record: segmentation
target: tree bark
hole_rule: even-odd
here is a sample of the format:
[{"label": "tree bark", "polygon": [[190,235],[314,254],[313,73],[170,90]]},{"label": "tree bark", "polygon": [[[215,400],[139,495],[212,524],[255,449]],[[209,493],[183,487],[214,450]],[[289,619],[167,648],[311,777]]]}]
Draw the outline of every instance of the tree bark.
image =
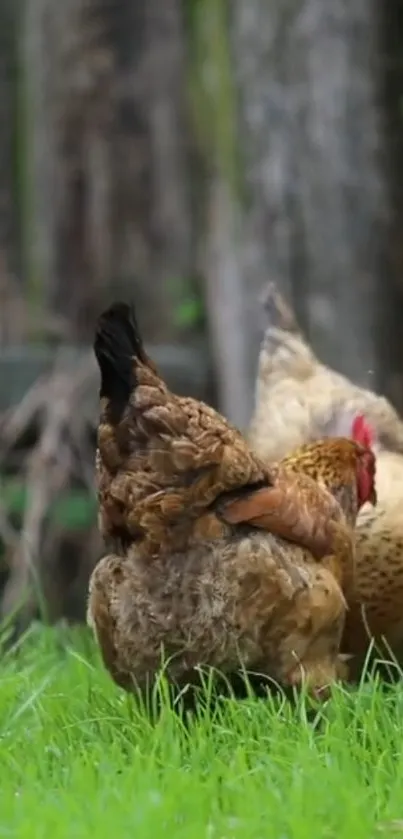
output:
[{"label": "tree bark", "polygon": [[387,4],[380,4],[378,8],[379,56],[377,64],[380,79],[379,97],[383,122],[383,138],[385,149],[384,160],[384,172],[388,193],[389,211],[387,220],[388,224],[388,237],[383,276],[383,294],[381,288],[379,303],[383,308],[382,328],[379,335],[380,351],[383,373],[383,387],[386,394],[403,413],[403,346],[401,338],[401,328],[403,305],[403,250],[401,233],[403,222],[403,129],[402,110],[403,70],[401,40],[401,34],[403,30],[403,10],[400,0],[392,0]]},{"label": "tree bark", "polygon": [[240,428],[246,429],[250,418],[251,403],[244,397],[248,379],[248,371],[246,365],[248,350],[245,316],[243,278],[240,269],[238,246],[240,227],[240,217],[239,208],[225,179],[217,172],[211,179],[207,204],[206,255],[204,267],[206,282],[206,298],[209,320],[212,351],[217,372],[218,396],[218,406],[224,415]]},{"label": "tree bark", "polygon": [[268,3],[263,0],[233,0],[231,30],[234,69],[239,96],[239,128],[244,157],[244,174],[247,190],[247,207],[243,221],[243,251],[245,295],[249,298],[248,367],[252,381],[260,334],[254,325],[253,301],[268,279],[275,280],[282,292],[292,299],[299,318],[321,359],[360,382],[377,388],[385,382],[379,341],[386,322],[385,305],[381,305],[387,245],[388,200],[386,182],[380,163],[384,147],[381,116],[377,98],[379,79],[375,71],[378,46],[375,7],[363,0],[348,3],[339,0],[329,5],[316,0],[288,0],[282,3]]},{"label": "tree bark", "polygon": [[94,320],[101,306],[120,295],[136,298],[145,334],[150,340],[168,338],[172,307],[170,283],[189,278],[192,270],[192,223],[188,190],[187,136],[184,103],[183,35],[179,0],[65,0],[28,0],[26,54],[32,71],[31,92],[36,153],[33,161],[36,228],[36,269],[43,277],[48,306],[68,320],[74,340],[88,340],[92,334]]},{"label": "tree bark", "polygon": [[[19,336],[26,324],[19,303],[21,296],[21,235],[19,213],[19,203],[22,199],[19,169],[23,150],[19,142],[18,131],[19,113],[19,82],[18,25],[20,13],[20,4],[11,0],[3,0],[0,7],[0,122],[1,126],[0,141],[0,325],[0,343],[4,344]],[[6,306],[10,303],[14,307],[12,311],[17,316],[10,322]],[[13,311],[17,305],[18,312]]]}]

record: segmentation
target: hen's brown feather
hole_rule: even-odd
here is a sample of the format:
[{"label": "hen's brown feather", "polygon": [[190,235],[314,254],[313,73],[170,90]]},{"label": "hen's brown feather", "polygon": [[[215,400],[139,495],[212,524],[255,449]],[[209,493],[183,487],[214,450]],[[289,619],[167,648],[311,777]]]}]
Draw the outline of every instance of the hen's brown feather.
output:
[{"label": "hen's brown feather", "polygon": [[212,667],[229,676],[244,667],[267,675],[281,684],[296,685],[305,677],[310,688],[324,687],[337,679],[340,673],[338,650],[344,623],[345,601],[333,575],[319,565],[313,564],[300,548],[294,547],[291,551],[269,534],[257,533],[235,540],[210,543],[201,542],[188,552],[156,557],[152,567],[132,547],[125,558],[112,555],[101,560],[91,577],[88,616],[94,628],[106,665],[117,683],[124,688],[143,688],[152,682],[162,663],[170,680],[179,685],[193,679],[198,667]]},{"label": "hen's brown feather", "polygon": [[[354,576],[354,528],[360,504],[358,490],[361,467],[367,470],[369,465],[369,481],[373,480],[375,461],[372,452],[353,441],[342,437],[304,445],[283,459],[279,465],[272,467],[272,476],[276,475],[275,488],[263,488],[240,499],[236,499],[225,506],[222,514],[226,521],[235,524],[243,522],[265,529],[278,536],[304,546],[318,559],[332,556],[331,566],[344,591],[352,587]],[[371,488],[370,497],[372,503],[376,501],[375,491]]]},{"label": "hen's brown feather", "polygon": [[[306,546],[317,556],[340,547],[331,527],[345,520],[337,502],[311,478],[278,465],[270,469],[254,454],[240,433],[207,405],[171,393],[145,355],[133,312],[119,303],[102,315],[94,346],[101,372],[101,414],[98,435],[97,466],[101,530],[112,553],[96,567],[90,584],[89,617],[94,626],[106,664],[117,683],[126,687],[135,678],[143,685],[158,672],[162,647],[174,660],[169,673],[176,679],[183,679],[198,663],[219,668],[228,673],[239,667],[255,668],[285,683],[297,682],[304,671],[311,686],[317,687],[335,679],[339,672],[338,648],[344,621],[346,603],[341,589],[328,567],[338,572],[342,566],[339,555],[324,558],[324,568],[316,562]],[[352,560],[351,539],[348,548]]]},{"label": "hen's brown feather", "polygon": [[[128,392],[127,403],[116,423],[111,422],[110,399],[103,397],[98,435],[98,484],[101,507],[100,523],[103,534],[113,544],[125,535],[127,543],[134,539],[141,543],[145,554],[152,556],[165,536],[168,526],[175,546],[184,545],[191,538],[195,520],[213,506],[227,524],[243,523],[266,528],[276,534],[306,547],[320,559],[332,548],[327,520],[340,517],[339,505],[309,477],[295,477],[277,468],[269,469],[253,454],[241,434],[213,409],[201,402],[171,394],[142,349],[138,357],[133,354],[129,385],[136,385]],[[133,353],[140,339],[133,339]]]},{"label": "hen's brown feather", "polygon": [[341,520],[342,512],[339,504],[329,493],[319,487],[314,481],[304,474],[295,475],[279,470],[274,488],[263,488],[224,505],[220,513],[226,522],[233,524],[247,523],[255,527],[261,528],[290,541],[305,546],[318,560],[332,552],[332,539],[328,525],[329,520]]}]

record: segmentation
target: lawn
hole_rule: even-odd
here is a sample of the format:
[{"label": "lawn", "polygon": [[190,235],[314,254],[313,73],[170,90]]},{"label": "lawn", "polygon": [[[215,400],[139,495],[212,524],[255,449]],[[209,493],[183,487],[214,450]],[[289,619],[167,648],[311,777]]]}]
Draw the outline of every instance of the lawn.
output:
[{"label": "lawn", "polygon": [[403,835],[403,690],[395,688],[384,690],[372,683],[351,694],[337,688],[319,726],[306,721],[303,701],[297,711],[284,704],[252,699],[239,703],[228,699],[215,718],[204,710],[187,728],[167,709],[153,726],[132,700],[116,688],[102,668],[90,639],[82,632],[61,634],[35,629],[21,647],[17,656],[8,656],[2,665],[0,700],[0,836],[22,839],[112,839],[165,837],[169,839],[314,839],[325,837],[348,839]]}]

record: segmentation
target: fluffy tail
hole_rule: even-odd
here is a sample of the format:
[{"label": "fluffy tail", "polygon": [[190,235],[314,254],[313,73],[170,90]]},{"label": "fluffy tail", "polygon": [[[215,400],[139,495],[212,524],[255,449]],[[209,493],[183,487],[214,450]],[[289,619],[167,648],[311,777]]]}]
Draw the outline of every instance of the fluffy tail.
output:
[{"label": "fluffy tail", "polygon": [[132,393],[136,385],[135,358],[145,364],[149,364],[149,359],[145,353],[136,318],[134,307],[122,302],[116,302],[101,314],[97,323],[93,348],[99,367],[101,375],[100,398],[106,397],[109,401],[112,423],[118,423]]},{"label": "fluffy tail", "polygon": [[317,363],[315,356],[300,331],[293,312],[277,290],[273,283],[269,283],[262,301],[266,318],[266,327],[260,350],[258,368],[257,391],[256,395],[258,404],[262,399],[267,401],[265,407],[267,411],[272,390],[275,384],[286,378],[295,379],[299,381],[308,379],[312,374]]},{"label": "fluffy tail", "polygon": [[276,328],[286,331],[296,333],[300,332],[294,313],[291,308],[279,292],[274,282],[269,281],[265,289],[261,299],[266,317],[267,327]]},{"label": "fluffy tail", "polygon": [[249,431],[249,441],[260,457],[269,460],[279,460],[288,450],[295,448],[310,439],[310,431],[312,424],[312,405],[307,386],[315,375],[317,368],[317,360],[301,334],[291,308],[287,305],[274,284],[270,282],[265,290],[265,295],[262,301],[266,319],[266,329],[260,349],[255,394],[255,405]]}]

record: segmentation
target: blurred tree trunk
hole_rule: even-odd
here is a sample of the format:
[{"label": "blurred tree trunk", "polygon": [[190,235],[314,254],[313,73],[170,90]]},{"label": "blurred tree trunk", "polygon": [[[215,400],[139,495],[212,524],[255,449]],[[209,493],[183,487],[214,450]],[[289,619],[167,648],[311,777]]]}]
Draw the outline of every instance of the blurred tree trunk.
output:
[{"label": "blurred tree trunk", "polygon": [[268,5],[261,0],[253,0],[247,7],[241,2],[234,3],[233,34],[240,102],[241,125],[246,155],[246,178],[250,199],[245,228],[251,291],[263,285],[267,277],[277,280],[282,289],[293,290],[297,309],[305,322],[313,343],[325,360],[359,380],[372,382],[368,370],[379,376],[376,341],[377,291],[385,245],[385,196],[377,159],[381,148],[372,64],[375,54],[375,25],[369,5],[362,0],[349,4],[337,2],[330,7],[317,0]]},{"label": "blurred tree trunk", "polygon": [[236,86],[239,96],[239,141],[242,146],[246,192],[239,257],[247,328],[246,353],[241,369],[244,402],[251,405],[261,326],[258,316],[258,296],[268,279],[275,280],[283,292],[292,294],[298,315],[320,357],[359,382],[378,387],[386,385],[382,337],[390,324],[386,299],[390,291],[384,284],[388,270],[388,187],[386,174],[381,165],[385,144],[379,98],[380,80],[378,22],[375,5],[359,0],[348,4],[341,0],[329,5],[317,0],[302,0],[271,4],[261,0],[235,0],[231,5],[230,33]]},{"label": "blurred tree trunk", "polygon": [[403,244],[402,240],[403,218],[403,114],[402,110],[403,70],[402,34],[403,30],[403,7],[400,0],[390,0],[392,2],[378,6],[380,94],[383,108],[384,122],[383,121],[385,150],[384,159],[384,169],[388,190],[389,207],[388,220],[388,248],[385,261],[384,280],[384,290],[379,294],[384,311],[382,330],[380,334],[380,349],[383,366],[385,391],[403,413],[403,346],[402,337],[403,289]]},{"label": "blurred tree trunk", "polygon": [[[20,13],[20,4],[11,0],[2,0],[0,7],[0,122],[1,126],[0,143],[0,342],[3,344],[19,336],[26,324],[20,306],[21,291],[20,284],[21,277],[19,216],[18,200],[22,197],[17,194],[20,184],[18,180],[18,168],[21,149],[18,143],[18,113],[19,85],[18,60],[18,24]],[[12,306],[15,316],[10,323],[8,306]]]},{"label": "blurred tree trunk", "polygon": [[170,283],[189,277],[192,266],[192,225],[188,194],[187,136],[184,112],[183,38],[179,0],[70,0],[27,0],[26,51],[31,96],[35,154],[33,161],[36,232],[32,260],[43,280],[48,305],[70,322],[74,339],[86,340],[92,335],[93,321],[102,305],[120,294],[136,297],[146,337],[164,339],[169,331]]},{"label": "blurred tree trunk", "polygon": [[251,400],[245,397],[245,392],[249,392],[248,347],[249,336],[245,314],[245,294],[240,247],[242,224],[240,201],[241,190],[239,149],[236,128],[236,99],[234,95],[233,72],[230,50],[226,0],[204,0],[199,4],[194,4],[195,11],[189,33],[190,70],[193,83],[191,90],[196,132],[206,164],[205,175],[199,194],[203,197],[204,216],[200,224],[202,260],[201,273],[205,280],[205,297],[212,350],[217,376],[219,409],[240,428],[246,428],[250,418]]},{"label": "blurred tree trunk", "polygon": [[216,171],[210,182],[207,210],[205,274],[206,280],[206,297],[213,354],[217,371],[218,397],[218,407],[228,418],[240,428],[246,429],[250,416],[250,404],[245,398],[245,385],[248,381],[248,371],[246,365],[248,351],[247,340],[248,336],[245,319],[243,278],[240,269],[238,247],[240,224],[239,208],[236,204],[227,181]]}]

